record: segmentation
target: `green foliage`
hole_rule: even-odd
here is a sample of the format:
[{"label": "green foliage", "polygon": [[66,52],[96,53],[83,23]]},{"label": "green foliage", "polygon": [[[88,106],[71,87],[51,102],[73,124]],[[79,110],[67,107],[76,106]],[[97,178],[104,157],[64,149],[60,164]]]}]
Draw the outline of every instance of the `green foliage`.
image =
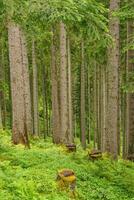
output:
[{"label": "green foliage", "polygon": [[133,11],[134,2],[131,0],[129,1],[124,1],[123,4],[120,9],[117,13],[117,14],[120,18],[122,21],[130,20],[134,19],[134,9]]},{"label": "green foliage", "polygon": [[61,191],[57,186],[56,179],[57,171],[63,168],[69,168],[75,171],[77,178],[77,182],[76,199],[85,200],[133,200],[134,194],[133,187],[134,189],[134,164],[128,161],[119,160],[118,163],[105,158],[103,160],[92,162],[87,159],[87,152],[84,152],[79,146],[76,154],[72,153],[68,154],[63,147],[54,145],[50,141],[36,140],[32,141],[31,148],[30,150],[25,150],[23,146],[13,146],[10,142],[10,133],[0,131],[0,200],[19,200],[23,199],[28,200],[66,200],[71,199],[70,193],[65,191]]}]

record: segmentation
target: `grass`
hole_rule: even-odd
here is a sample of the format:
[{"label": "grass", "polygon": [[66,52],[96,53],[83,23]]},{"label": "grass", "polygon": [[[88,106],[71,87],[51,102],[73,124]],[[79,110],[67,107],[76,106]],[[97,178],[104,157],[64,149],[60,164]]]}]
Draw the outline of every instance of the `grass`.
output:
[{"label": "grass", "polygon": [[119,160],[118,162],[112,161],[105,157],[103,160],[92,162],[87,159],[87,152],[82,150],[79,145],[76,153],[72,153],[68,154],[63,147],[54,145],[50,141],[36,140],[32,141],[31,148],[30,150],[25,150],[23,146],[13,146],[10,141],[10,133],[1,131],[0,134],[0,200],[67,200],[71,199],[70,192],[61,190],[57,186],[56,179],[57,171],[63,168],[69,168],[74,170],[76,174],[77,178],[77,184],[76,195],[75,199],[86,200],[134,200],[134,163],[127,161]]}]

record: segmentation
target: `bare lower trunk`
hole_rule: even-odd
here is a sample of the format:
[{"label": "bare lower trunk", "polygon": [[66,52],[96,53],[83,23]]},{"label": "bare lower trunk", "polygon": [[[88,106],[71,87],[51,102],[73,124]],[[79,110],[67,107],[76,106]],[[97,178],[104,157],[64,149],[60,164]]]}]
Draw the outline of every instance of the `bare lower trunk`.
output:
[{"label": "bare lower trunk", "polygon": [[58,76],[56,60],[56,47],[55,40],[56,42],[55,33],[54,29],[52,29],[52,34],[53,32],[52,39],[51,56],[51,72],[52,88],[52,128],[53,138],[53,142],[57,144],[60,143],[60,122],[59,113],[60,115],[59,110],[59,100],[58,96],[59,98],[58,91]]},{"label": "bare lower trunk", "polygon": [[[49,133],[49,107],[48,102],[47,91],[45,93],[45,111],[46,125],[46,134],[48,137]],[[46,75],[46,80],[47,78],[47,73]],[[46,89],[47,90],[47,86]]]},{"label": "bare lower trunk", "polygon": [[70,46],[70,42],[69,37],[67,41],[68,45],[67,44],[68,48],[68,107],[69,121],[68,119],[69,123],[69,143],[72,143],[74,139],[73,138],[73,126],[72,121],[73,123],[72,112],[72,84],[71,69],[71,57]]},{"label": "bare lower trunk", "polygon": [[93,111],[94,109],[94,148],[96,148],[97,138],[97,117],[96,119],[97,108],[96,103],[97,99],[96,90],[97,92],[96,81],[97,81],[96,74],[96,62],[94,65],[94,84],[93,85],[94,91],[93,96],[94,94],[93,100],[94,104],[93,108],[94,107]]},{"label": "bare lower trunk", "polygon": [[101,116],[102,120],[102,124],[101,127],[102,131],[100,132],[102,132],[101,139],[101,149],[104,153],[105,149],[106,143],[106,105],[107,107],[106,102],[107,98],[106,83],[107,85],[106,80],[106,71],[105,66],[102,70],[102,81],[101,79],[102,87],[102,92],[101,90],[102,94],[102,102],[101,106],[102,112]]},{"label": "bare lower trunk", "polygon": [[110,21],[109,23],[111,36],[113,37],[114,41],[114,47],[109,48],[108,65],[109,63],[108,70],[108,104],[107,109],[107,126],[106,143],[106,148],[105,150],[112,154],[114,158],[116,158],[118,154],[118,147],[117,143],[118,131],[118,106],[119,102],[118,97],[119,91],[118,87],[119,79],[118,75],[119,71],[119,20],[115,17],[111,16],[113,15],[111,14],[119,8],[119,0],[111,0],[110,3]]},{"label": "bare lower trunk", "polygon": [[102,91],[101,93],[102,89],[102,67],[100,64],[99,69],[99,85],[98,100],[99,106],[98,110],[99,112],[98,116],[99,120],[99,126],[98,124],[99,129],[99,133],[98,136],[99,134],[98,143],[98,149],[101,150],[101,145],[102,131],[102,116],[101,118],[102,114],[102,106],[101,108],[102,102]]},{"label": "bare lower trunk", "polygon": [[[43,114],[44,124],[43,122],[44,131],[43,129],[44,133],[43,135],[44,137],[45,140],[47,136],[46,131],[46,102],[45,97],[46,87],[45,72],[45,66],[44,64],[42,71],[42,88],[43,102]],[[42,64],[43,66],[43,63]]]},{"label": "bare lower trunk", "polygon": [[3,93],[2,88],[2,63],[0,63],[0,129],[4,128],[3,127],[2,122],[2,91]]},{"label": "bare lower trunk", "polygon": [[97,146],[100,151],[101,147],[101,122],[100,113],[101,115],[100,106],[100,101],[101,103],[100,94],[100,85],[101,87],[100,80],[100,66],[98,65],[96,65],[97,69],[96,67],[96,110],[97,108],[96,116],[96,124],[97,140]]},{"label": "bare lower trunk", "polygon": [[0,97],[0,129],[2,129],[3,128],[2,123],[2,115],[1,102],[1,95]]},{"label": "bare lower trunk", "polygon": [[80,113],[81,117],[80,115],[81,125],[81,140],[82,146],[85,150],[86,146],[86,139],[85,124],[86,126],[85,119],[86,119],[85,116],[85,70],[84,55],[84,43],[82,40],[81,49],[82,52],[81,57],[81,95],[80,99],[81,107],[81,115]]},{"label": "bare lower trunk", "polygon": [[[3,122],[3,128],[5,129],[6,128],[7,116],[7,110],[6,105],[7,107],[6,100],[6,93],[7,92],[3,91],[2,98],[2,104],[3,112],[2,110]],[[6,77],[5,66],[4,49],[3,44],[2,47],[2,58],[1,63],[2,61],[2,65],[3,71],[2,69],[3,81],[4,85],[6,82]]]},{"label": "bare lower trunk", "polygon": [[67,48],[66,41],[66,31],[65,26],[61,21],[60,26],[60,119],[61,131],[60,129],[61,135],[61,142],[63,143],[67,143],[69,142],[69,138],[68,121],[68,113],[67,90],[67,55],[66,46]]},{"label": "bare lower trunk", "polygon": [[[131,85],[127,94],[126,107],[127,110],[126,115],[126,129],[125,146],[125,157],[132,157],[130,156],[134,154],[134,95],[132,91],[131,93]],[[134,64],[133,60],[134,54],[134,50],[130,49],[127,53],[127,76],[129,77],[128,80],[127,81],[133,82],[133,77],[131,80],[131,73],[133,73],[134,69]],[[133,21],[129,21],[127,24],[127,39],[128,45],[129,45],[133,38],[134,30],[134,23]]]},{"label": "bare lower trunk", "polygon": [[34,137],[35,136],[39,136],[39,123],[38,108],[38,75],[36,62],[35,49],[35,42],[33,39],[32,44],[32,58],[33,74],[33,127],[34,125],[33,130]]},{"label": "bare lower trunk", "polygon": [[25,47],[23,39],[24,39],[24,34],[23,36],[19,26],[11,22],[8,24],[8,28],[9,48],[10,68],[11,87],[12,105],[12,135],[13,143],[16,144],[22,143],[29,147],[28,134],[31,129],[31,121],[29,122],[31,119],[31,115],[29,120],[28,118],[29,114],[32,112],[28,113],[30,109],[29,107],[30,103],[28,101],[30,93],[30,90],[28,94],[28,88],[26,91],[26,86],[30,88],[28,85],[29,84],[28,77],[28,68],[27,64]]},{"label": "bare lower trunk", "polygon": [[[44,65],[42,71],[43,90],[43,104],[44,120],[44,138],[45,138],[50,135],[50,116],[49,101],[49,89],[48,78],[49,80],[48,74],[48,70],[45,65],[42,62],[42,65]],[[51,58],[53,57],[51,54]],[[51,77],[52,79],[52,74]],[[51,65],[52,66],[52,62]],[[52,67],[51,68],[52,71]]]},{"label": "bare lower trunk", "polygon": [[87,66],[88,68],[88,84],[87,89],[88,87],[88,93],[87,91],[88,95],[88,143],[89,145],[91,140],[90,129],[90,122],[91,124],[90,120],[90,116],[91,110],[90,111],[91,107],[90,109],[91,104],[91,100],[90,89],[90,73],[89,66]]},{"label": "bare lower trunk", "polygon": [[32,115],[31,112],[31,100],[30,83],[29,73],[28,64],[27,47],[26,43],[26,39],[24,34],[23,31],[20,30],[20,39],[21,43],[22,59],[22,65],[23,81],[24,93],[25,111],[26,125],[28,134],[33,134]]}]

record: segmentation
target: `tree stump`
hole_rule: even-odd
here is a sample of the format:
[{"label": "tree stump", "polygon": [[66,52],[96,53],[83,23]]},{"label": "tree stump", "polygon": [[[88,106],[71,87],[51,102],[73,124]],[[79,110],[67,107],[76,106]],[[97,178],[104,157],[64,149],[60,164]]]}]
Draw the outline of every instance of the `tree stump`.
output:
[{"label": "tree stump", "polygon": [[68,152],[71,153],[72,152],[76,152],[76,145],[74,144],[67,144],[66,147]]},{"label": "tree stump", "polygon": [[131,161],[134,161],[134,154],[131,154],[127,156],[127,159]]},{"label": "tree stump", "polygon": [[74,170],[67,169],[63,169],[59,171],[57,177],[57,179],[56,179],[58,182],[60,187],[65,189],[69,189],[73,192],[75,191],[76,183],[76,177],[74,172],[72,171]]},{"label": "tree stump", "polygon": [[93,160],[97,160],[101,158],[102,158],[102,152],[99,150],[93,150],[90,152],[88,152],[88,156],[90,160],[95,161]]}]

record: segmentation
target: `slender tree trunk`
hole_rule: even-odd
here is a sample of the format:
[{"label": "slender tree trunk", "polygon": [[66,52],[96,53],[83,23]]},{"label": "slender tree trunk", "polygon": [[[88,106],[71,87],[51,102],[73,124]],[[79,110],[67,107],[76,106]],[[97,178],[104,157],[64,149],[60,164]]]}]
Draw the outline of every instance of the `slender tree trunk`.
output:
[{"label": "slender tree trunk", "polygon": [[[6,95],[4,90],[2,97],[3,96],[2,104],[3,110],[2,114],[3,112],[3,127],[5,130],[6,126],[7,118],[7,114],[6,99]],[[4,55],[4,51],[2,48],[2,59],[3,73],[3,82],[6,83],[6,77],[5,70]]]},{"label": "slender tree trunk", "polygon": [[2,80],[2,73],[3,75],[2,70],[2,64],[0,61],[0,129],[4,128],[3,127],[2,122],[2,91],[3,93],[2,88],[2,83],[3,85]]},{"label": "slender tree trunk", "polygon": [[102,87],[102,97],[101,112],[102,110],[101,115],[102,121],[101,130],[102,128],[101,134],[102,132],[101,139],[101,149],[104,153],[105,149],[106,143],[106,109],[107,105],[106,104],[107,100],[107,96],[106,83],[107,85],[106,80],[106,68],[105,66],[102,70],[102,81],[101,79]]},{"label": "slender tree trunk", "polygon": [[96,63],[96,135],[97,133],[96,137],[97,147],[98,149],[99,139],[99,94],[98,96],[99,92],[99,81],[98,70],[98,66]]},{"label": "slender tree trunk", "polygon": [[69,142],[69,138],[68,121],[68,105],[67,98],[68,100],[67,93],[67,55],[66,46],[67,48],[66,39],[66,29],[64,23],[61,22],[60,25],[60,119],[61,131],[60,129],[61,135],[61,142],[66,144],[67,143]]},{"label": "slender tree trunk", "polygon": [[32,58],[33,74],[33,127],[34,125],[33,129],[34,127],[33,132],[34,136],[39,136],[39,121],[38,106],[38,74],[36,62],[35,47],[35,42],[33,38],[32,45]]},{"label": "slender tree trunk", "polygon": [[96,82],[96,90],[97,88],[96,93],[96,99],[97,97],[96,102],[96,106],[97,110],[96,115],[96,120],[97,128],[96,126],[97,132],[97,146],[100,151],[101,147],[101,122],[100,113],[101,115],[100,104],[101,101],[100,96],[100,85],[101,87],[100,80],[100,66],[97,65],[96,74],[97,72],[96,79],[97,77]]},{"label": "slender tree trunk", "polygon": [[96,100],[97,102],[97,97],[96,92],[97,94],[96,90],[97,91],[96,83],[97,79],[96,72],[96,63],[95,61],[94,70],[94,85],[93,83],[94,93],[93,91],[94,95],[93,100],[94,104],[93,108],[94,106],[94,148],[96,148],[97,136],[97,120],[96,115],[97,111]]},{"label": "slender tree trunk", "polygon": [[[1,100],[1,108],[2,118],[2,122],[3,128],[6,128],[6,101],[5,90],[1,88],[1,96],[0,94],[1,98],[0,96]],[[0,82],[1,87],[3,84],[4,86],[6,82],[5,77],[5,69],[4,56],[3,41],[1,38],[1,61],[0,68],[1,66],[0,73],[1,78],[0,76],[0,80],[1,84]]]},{"label": "slender tree trunk", "polygon": [[43,71],[43,102],[44,118],[44,138],[46,138],[46,136],[49,136],[50,128],[50,118],[49,109],[48,94],[48,82],[47,84],[48,74],[47,70],[44,66]]},{"label": "slender tree trunk", "polygon": [[119,90],[118,86],[119,80],[118,74],[119,72],[119,20],[115,17],[112,16],[113,12],[119,9],[119,0],[111,0],[110,3],[110,21],[109,23],[111,36],[113,37],[114,42],[114,46],[110,48],[109,47],[108,65],[109,63],[108,70],[108,97],[107,122],[107,126],[106,143],[106,148],[105,150],[112,154],[114,158],[117,158],[118,152],[117,137],[118,139],[118,106],[119,102],[118,98]]},{"label": "slender tree trunk", "polygon": [[122,113],[121,108],[121,91],[120,90],[121,86],[120,88],[121,84],[121,77],[120,79],[121,75],[120,65],[119,68],[119,72],[118,70],[119,75],[117,76],[119,76],[118,85],[119,90],[118,93],[118,103],[119,101],[118,106],[118,128],[117,141],[118,155],[120,155],[121,149],[121,133],[120,135],[121,131],[121,115],[122,115],[121,111]]},{"label": "slender tree trunk", "polygon": [[2,107],[1,102],[1,94],[0,96],[0,129],[4,128],[3,127],[2,122],[2,112],[1,105]]},{"label": "slender tree trunk", "polygon": [[72,84],[71,69],[71,58],[70,45],[70,41],[68,37],[67,41],[68,53],[68,111],[69,117],[68,115],[69,119],[69,142],[72,143],[74,141],[73,136],[73,123],[72,125],[73,121],[73,117],[72,104]]},{"label": "slender tree trunk", "polygon": [[29,147],[28,134],[31,129],[31,116],[29,120],[28,117],[31,114],[27,112],[29,112],[30,108],[28,108],[31,102],[28,102],[28,98],[30,101],[30,97],[28,97],[30,94],[30,89],[28,93],[28,88],[26,91],[26,86],[31,88],[27,85],[29,84],[28,77],[28,69],[26,55],[25,42],[23,41],[24,37],[21,32],[20,27],[12,22],[11,21],[8,25],[9,48],[10,68],[11,86],[12,106],[12,135],[13,143],[16,144],[22,143]]},{"label": "slender tree trunk", "polygon": [[42,64],[43,68],[42,71],[42,81],[43,85],[42,83],[43,87],[43,110],[44,124],[44,139],[46,139],[47,135],[46,126],[47,128],[46,117],[46,74],[45,70],[46,72],[45,65],[43,66],[43,62]]},{"label": "slender tree trunk", "polygon": [[[49,109],[48,104],[47,91],[47,87],[46,89],[45,96],[45,100],[46,106],[45,104],[46,112],[46,117],[45,115],[46,121],[46,134],[48,137],[49,133]],[[47,77],[47,76],[46,75],[46,77]]]},{"label": "slender tree trunk", "polygon": [[99,112],[98,116],[99,120],[99,131],[98,129],[99,133],[98,144],[98,149],[101,150],[101,145],[102,131],[102,116],[101,118],[102,114],[102,105],[101,107],[102,103],[102,66],[99,66],[99,91],[98,95],[99,99],[98,98],[99,108],[98,110]]},{"label": "slender tree trunk", "polygon": [[88,69],[88,84],[87,89],[88,87],[88,93],[87,91],[88,95],[88,143],[89,145],[91,140],[90,129],[90,122],[91,124],[90,120],[90,116],[91,110],[90,111],[91,101],[90,88],[90,73],[89,66],[86,67],[88,67],[87,71]]},{"label": "slender tree trunk", "polygon": [[51,56],[51,76],[52,84],[51,82],[52,86],[52,128],[53,138],[53,142],[57,144],[60,143],[61,139],[60,141],[61,134],[60,136],[60,126],[59,105],[58,83],[58,73],[56,59],[56,39],[55,34],[56,34],[53,28],[52,30],[52,34],[53,32],[52,39]]},{"label": "slender tree trunk", "polygon": [[[122,123],[123,129],[123,158],[126,159],[127,157],[127,142],[128,126],[128,104],[127,99],[128,99],[127,97],[128,95],[126,91],[124,93],[124,90],[122,95],[123,97],[122,107],[123,107]],[[127,85],[128,77],[127,78],[128,70],[128,53],[127,51],[125,58],[126,63],[125,61],[124,71],[124,75],[125,73],[123,84],[126,85]],[[128,21],[127,23],[127,44],[128,42]]]},{"label": "slender tree trunk", "polygon": [[86,146],[86,136],[85,125],[86,127],[85,118],[85,65],[84,58],[85,60],[84,53],[84,43],[82,40],[81,47],[81,95],[80,99],[81,107],[81,113],[80,111],[81,115],[80,117],[81,123],[81,140],[82,146],[85,150]]},{"label": "slender tree trunk", "polygon": [[[134,95],[132,91],[131,93],[131,85],[127,94],[127,102],[126,109],[127,107],[126,124],[126,137],[125,141],[126,145],[125,144],[126,148],[125,148],[126,153],[125,153],[128,158],[134,155]],[[128,81],[131,82],[133,81],[133,77],[131,80],[131,74],[134,70],[134,64],[133,60],[134,54],[134,50],[130,49],[129,49],[127,53],[127,71]],[[134,32],[134,21],[129,21],[127,24],[127,38],[128,44],[132,41]]]},{"label": "slender tree trunk", "polygon": [[74,137],[77,137],[77,126],[76,113],[74,116]]}]

